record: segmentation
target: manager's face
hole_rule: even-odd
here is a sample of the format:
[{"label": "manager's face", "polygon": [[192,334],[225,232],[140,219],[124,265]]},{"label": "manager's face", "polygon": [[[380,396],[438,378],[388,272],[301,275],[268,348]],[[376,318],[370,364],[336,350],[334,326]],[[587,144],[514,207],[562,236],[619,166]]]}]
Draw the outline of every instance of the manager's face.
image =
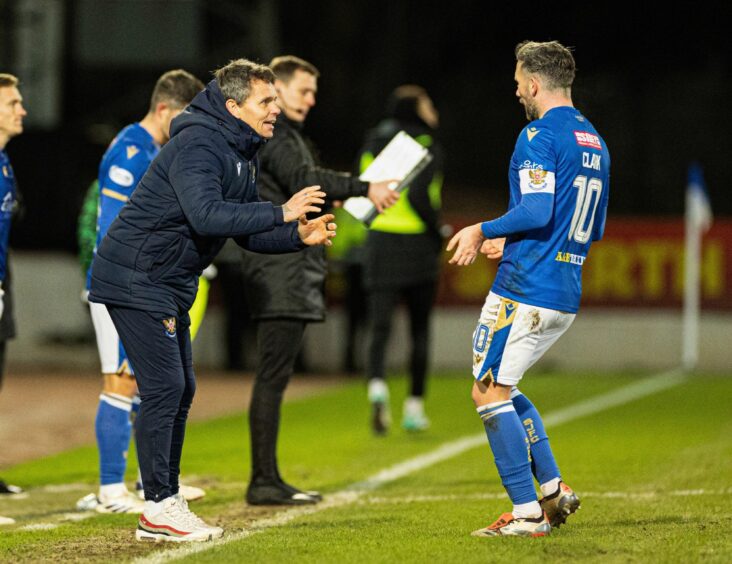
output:
[{"label": "manager's face", "polygon": [[240,104],[236,106],[239,110],[234,115],[249,125],[259,135],[264,138],[271,138],[274,133],[274,129],[277,117],[282,112],[277,104],[277,95],[273,84],[260,80],[253,80],[251,84],[249,96]]}]

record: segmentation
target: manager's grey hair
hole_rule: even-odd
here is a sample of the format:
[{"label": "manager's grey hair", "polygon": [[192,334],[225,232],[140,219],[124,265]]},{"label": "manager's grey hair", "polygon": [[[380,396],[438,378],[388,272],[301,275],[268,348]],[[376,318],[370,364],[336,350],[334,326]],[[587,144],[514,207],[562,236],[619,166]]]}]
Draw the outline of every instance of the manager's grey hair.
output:
[{"label": "manager's grey hair", "polygon": [[251,91],[251,82],[254,80],[261,80],[268,83],[273,83],[275,79],[273,71],[267,66],[255,63],[246,59],[241,58],[233,60],[223,67],[214,72],[215,78],[222,93],[226,99],[233,99],[238,105],[247,99]]}]

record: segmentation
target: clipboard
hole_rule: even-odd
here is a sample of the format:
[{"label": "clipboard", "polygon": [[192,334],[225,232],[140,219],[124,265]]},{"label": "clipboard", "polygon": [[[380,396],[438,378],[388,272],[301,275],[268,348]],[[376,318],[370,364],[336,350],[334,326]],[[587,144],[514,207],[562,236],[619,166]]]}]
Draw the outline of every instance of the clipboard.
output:
[{"label": "clipboard", "polygon": [[[392,189],[402,192],[430,162],[433,158],[432,154],[404,131],[399,131],[377,156],[365,171],[359,176],[360,180],[368,182],[376,182],[393,179],[399,180],[398,185]],[[379,213],[371,201],[365,197],[352,197],[345,201],[343,207],[350,214],[368,227]]]}]

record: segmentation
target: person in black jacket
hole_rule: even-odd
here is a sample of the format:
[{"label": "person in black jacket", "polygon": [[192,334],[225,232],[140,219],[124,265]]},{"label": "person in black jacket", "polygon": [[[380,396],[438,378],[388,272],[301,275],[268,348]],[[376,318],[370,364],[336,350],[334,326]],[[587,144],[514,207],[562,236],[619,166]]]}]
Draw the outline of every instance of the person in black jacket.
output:
[{"label": "person in black jacket", "polygon": [[415,85],[403,85],[394,90],[388,101],[387,118],[368,133],[360,157],[360,167],[365,168],[383,148],[400,130],[404,130],[433,154],[433,160],[405,190],[395,206],[377,217],[370,226],[364,249],[364,285],[367,295],[371,337],[367,355],[368,396],[372,406],[372,429],[378,435],[386,434],[390,424],[389,393],[385,378],[385,360],[393,313],[400,300],[406,303],[410,322],[411,348],[409,367],[411,379],[410,393],[403,406],[402,427],[409,431],[419,431],[428,427],[429,422],[424,412],[423,402],[429,352],[429,325],[439,275],[438,265],[442,242],[439,219],[443,163],[443,151],[435,136],[439,121],[439,115],[425,89]]},{"label": "person in black jacket", "polygon": [[[323,320],[325,315],[324,284],[326,269],[325,251],[321,248],[310,248],[296,255],[271,256],[244,253],[243,266],[251,315],[257,323],[258,347],[258,362],[249,415],[252,458],[252,467],[247,502],[254,505],[303,504],[315,503],[322,498],[317,492],[304,492],[284,482],[279,472],[276,455],[280,408],[284,391],[291,376],[307,323]],[[279,206],[305,185],[319,184],[327,195],[328,202],[345,199],[352,196],[368,196],[380,212],[398,199],[398,194],[388,188],[389,181],[368,184],[349,175],[322,168],[317,165],[310,146],[302,134],[303,123],[315,102],[319,72],[312,64],[293,55],[274,58],[270,65],[276,75],[275,86],[284,116],[279,117],[277,136],[260,152],[261,172],[259,185],[261,197]]]},{"label": "person in black jacket", "polygon": [[146,503],[135,534],[138,540],[206,541],[221,536],[223,529],[208,526],[191,513],[178,490],[178,476],[187,416],[195,390],[189,330],[189,310],[195,298],[198,279],[229,236],[248,250],[266,253],[296,252],[310,245],[329,244],[336,227],[329,214],[308,221],[304,214],[319,212],[325,194],[316,186],[308,186],[280,205],[259,201],[256,183],[258,169],[257,150],[272,137],[280,110],[275,102],[274,75],[269,68],[240,58],[215,71],[215,78],[171,124],[171,139],[161,150],[100,243],[92,269],[90,301],[105,304],[134,367],[142,403],[135,430]]}]

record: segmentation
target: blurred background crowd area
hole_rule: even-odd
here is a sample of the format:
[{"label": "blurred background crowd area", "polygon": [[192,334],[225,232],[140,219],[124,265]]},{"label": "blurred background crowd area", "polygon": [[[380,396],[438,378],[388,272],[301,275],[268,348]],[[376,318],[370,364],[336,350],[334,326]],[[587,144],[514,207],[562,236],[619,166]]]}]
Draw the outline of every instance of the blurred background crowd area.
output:
[{"label": "blurred background crowd area", "polygon": [[[718,22],[717,3],[641,3],[628,10],[605,4],[523,2],[498,6],[480,1],[454,0],[450,3],[397,0],[292,2],[283,0],[0,0],[0,70],[18,75],[28,114],[25,131],[7,147],[24,201],[24,214],[13,228],[11,243],[18,257],[20,335],[43,331],[46,340],[68,340],[76,329],[55,329],[53,308],[31,298],[37,313],[23,313],[23,288],[30,292],[37,274],[56,287],[54,302],[82,285],[81,278],[59,255],[69,258],[76,254],[76,222],[83,198],[108,143],[123,126],[144,116],[155,79],[165,70],[184,67],[207,83],[213,70],[240,56],[266,63],[275,55],[294,54],[314,63],[321,72],[317,102],[304,131],[314,142],[325,167],[352,171],[364,133],[382,117],[387,96],[398,84],[415,83],[426,87],[441,115],[439,137],[446,151],[443,213],[445,222],[455,227],[501,214],[508,202],[507,168],[517,135],[527,121],[514,93],[514,46],[523,39],[556,40],[574,48],[578,71],[573,92],[574,103],[593,123],[609,145],[612,161],[608,240],[594,248],[585,270],[586,304],[612,308],[613,315],[634,315],[648,307],[671,316],[680,303],[684,196],[687,166],[695,160],[703,165],[716,223],[707,238],[702,259],[703,306],[724,324],[732,307],[732,234],[726,163],[732,153],[731,120],[726,101],[732,88],[732,37]],[[439,300],[442,311],[467,305],[473,318],[487,290],[492,268],[484,264],[459,272],[444,267]],[[335,268],[329,295],[336,304],[342,283]],[[668,354],[673,354],[674,325],[660,322],[669,331]],[[221,304],[214,285],[212,318]],[[644,341],[635,342],[643,359]],[[65,310],[57,318],[76,319]]]}]

